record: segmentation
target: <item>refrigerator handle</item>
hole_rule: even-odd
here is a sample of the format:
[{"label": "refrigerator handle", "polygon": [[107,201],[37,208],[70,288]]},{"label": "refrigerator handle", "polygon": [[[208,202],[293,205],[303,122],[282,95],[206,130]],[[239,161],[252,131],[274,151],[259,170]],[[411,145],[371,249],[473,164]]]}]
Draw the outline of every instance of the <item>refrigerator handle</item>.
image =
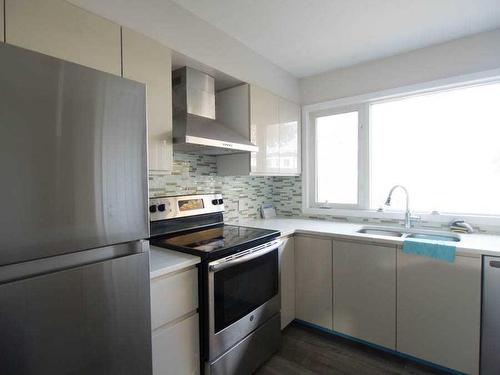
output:
[{"label": "refrigerator handle", "polygon": [[64,270],[127,256],[143,253],[149,253],[149,242],[146,240],[137,240],[130,242],[66,254],[30,261],[2,266],[0,266],[0,284],[53,272]]}]

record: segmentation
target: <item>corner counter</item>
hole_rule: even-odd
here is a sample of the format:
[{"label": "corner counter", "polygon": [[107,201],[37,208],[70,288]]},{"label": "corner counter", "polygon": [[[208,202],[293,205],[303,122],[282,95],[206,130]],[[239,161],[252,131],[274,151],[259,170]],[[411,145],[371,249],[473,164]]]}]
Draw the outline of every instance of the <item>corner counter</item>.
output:
[{"label": "corner counter", "polygon": [[[369,226],[384,227],[384,225],[367,223],[362,224],[330,221],[304,218],[284,217],[278,217],[270,219],[242,219],[236,222],[231,222],[230,224],[260,228],[266,229],[279,230],[283,237],[290,236],[296,234],[323,236],[341,239],[352,240],[357,240],[390,245],[402,245],[404,240],[400,238],[358,233],[357,231],[363,227]],[[478,257],[482,255],[500,256],[500,235],[484,234],[460,234],[461,241],[453,244],[456,245],[458,255]]]}]

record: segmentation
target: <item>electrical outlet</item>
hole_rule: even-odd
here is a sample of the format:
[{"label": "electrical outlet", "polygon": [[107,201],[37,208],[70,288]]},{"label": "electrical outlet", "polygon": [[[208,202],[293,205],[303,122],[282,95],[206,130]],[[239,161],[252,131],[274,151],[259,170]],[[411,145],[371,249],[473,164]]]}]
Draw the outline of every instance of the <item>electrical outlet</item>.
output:
[{"label": "electrical outlet", "polygon": [[248,203],[248,199],[242,198],[241,197],[238,201],[238,211],[242,211],[248,209],[249,204]]}]

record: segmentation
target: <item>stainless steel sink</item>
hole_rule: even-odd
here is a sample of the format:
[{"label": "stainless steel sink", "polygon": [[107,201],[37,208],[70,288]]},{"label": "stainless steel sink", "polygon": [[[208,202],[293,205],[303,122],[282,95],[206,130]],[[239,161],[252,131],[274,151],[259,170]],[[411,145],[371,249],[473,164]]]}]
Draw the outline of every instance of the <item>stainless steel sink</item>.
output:
[{"label": "stainless steel sink", "polygon": [[445,234],[440,234],[420,233],[410,233],[406,235],[407,238],[411,238],[429,240],[445,241],[454,242],[460,242],[460,238],[458,236]]},{"label": "stainless steel sink", "polygon": [[363,227],[356,232],[363,234],[389,237],[406,238],[420,239],[427,240],[446,241],[453,242],[460,242],[460,236],[454,234],[450,234],[445,232],[421,231],[412,230],[411,232],[407,233],[403,230],[400,230],[396,228],[370,227]]},{"label": "stainless steel sink", "polygon": [[382,228],[363,228],[359,230],[358,229],[358,233],[374,235],[382,236],[397,237],[401,237],[404,235],[401,231]]}]

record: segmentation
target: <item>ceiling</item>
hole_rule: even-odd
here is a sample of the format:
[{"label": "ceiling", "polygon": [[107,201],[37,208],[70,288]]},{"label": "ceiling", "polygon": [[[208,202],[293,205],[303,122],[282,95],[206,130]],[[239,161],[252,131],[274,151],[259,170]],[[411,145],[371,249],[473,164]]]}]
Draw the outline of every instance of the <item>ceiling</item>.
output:
[{"label": "ceiling", "polygon": [[397,54],[500,27],[500,0],[289,0],[174,0],[177,4],[218,28],[297,77],[304,77],[327,71]]}]

